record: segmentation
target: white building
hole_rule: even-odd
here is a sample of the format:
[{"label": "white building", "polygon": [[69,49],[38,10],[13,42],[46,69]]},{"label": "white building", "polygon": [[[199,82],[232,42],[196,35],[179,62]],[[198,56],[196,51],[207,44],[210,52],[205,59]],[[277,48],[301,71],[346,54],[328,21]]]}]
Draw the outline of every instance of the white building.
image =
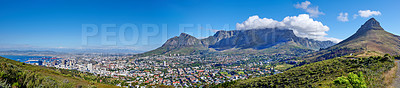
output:
[{"label": "white building", "polygon": [[87,70],[92,71],[93,71],[93,67],[91,63],[90,63],[88,64],[87,65]]}]

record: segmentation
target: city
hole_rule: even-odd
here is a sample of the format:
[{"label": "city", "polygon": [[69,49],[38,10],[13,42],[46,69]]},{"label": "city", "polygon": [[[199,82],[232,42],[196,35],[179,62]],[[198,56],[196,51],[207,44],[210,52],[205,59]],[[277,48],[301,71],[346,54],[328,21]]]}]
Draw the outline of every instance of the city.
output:
[{"label": "city", "polygon": [[[178,54],[163,55],[134,58],[127,55],[113,55],[91,54],[83,54],[81,55],[70,55],[62,57],[57,57],[63,59],[49,60],[28,60],[27,63],[49,67],[54,67],[64,69],[78,70],[79,71],[92,73],[96,75],[107,76],[122,79],[130,86],[146,87],[146,85],[166,85],[178,87],[200,87],[213,84],[218,84],[235,80],[267,76],[273,74],[282,73],[270,66],[272,59],[266,58],[261,61],[263,62],[250,62],[249,59],[257,59],[253,56],[247,55],[246,56],[240,55],[210,55],[210,57],[206,57],[199,55],[181,56]],[[130,85],[132,84],[138,84],[136,85]]]}]

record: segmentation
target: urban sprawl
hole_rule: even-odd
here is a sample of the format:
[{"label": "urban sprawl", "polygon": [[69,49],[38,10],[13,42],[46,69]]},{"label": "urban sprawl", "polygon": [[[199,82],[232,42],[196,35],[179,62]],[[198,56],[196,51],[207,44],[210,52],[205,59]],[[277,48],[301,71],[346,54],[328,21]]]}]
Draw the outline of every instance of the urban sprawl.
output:
[{"label": "urban sprawl", "polygon": [[[97,75],[106,76],[117,78],[124,80],[132,87],[145,87],[148,85],[166,85],[178,87],[201,87],[206,85],[215,84],[232,81],[234,80],[265,76],[273,74],[280,73],[280,71],[275,69],[270,64],[273,60],[266,57],[262,57],[247,55],[196,55],[182,56],[178,54],[161,55],[132,58],[130,55],[114,55],[92,54],[83,54],[79,55],[75,55],[61,56],[62,59],[43,61],[34,61],[30,64],[40,65],[48,67],[54,67],[64,69],[79,70],[77,71],[89,72]],[[251,60],[254,59],[261,59],[262,60]],[[136,85],[130,85],[134,83]]]}]

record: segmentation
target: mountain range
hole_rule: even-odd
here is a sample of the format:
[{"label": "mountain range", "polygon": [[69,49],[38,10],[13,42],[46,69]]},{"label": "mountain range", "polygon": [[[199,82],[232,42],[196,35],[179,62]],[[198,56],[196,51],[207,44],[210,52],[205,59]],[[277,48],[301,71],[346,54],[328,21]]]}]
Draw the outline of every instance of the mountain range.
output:
[{"label": "mountain range", "polygon": [[[257,52],[268,51],[272,51],[277,50],[277,52],[290,51],[314,50],[318,50],[322,48],[326,48],[335,44],[330,41],[320,41],[306,38],[298,37],[294,34],[292,30],[286,29],[266,28],[268,29],[239,30],[225,31],[218,31],[212,36],[202,39],[198,39],[186,33],[182,33],[178,36],[169,39],[160,47],[154,50],[140,54],[143,55],[149,55],[172,54],[179,54],[183,55],[198,54],[202,54],[212,52],[229,52],[236,51],[251,50]],[[297,50],[301,48],[303,50]]]}]

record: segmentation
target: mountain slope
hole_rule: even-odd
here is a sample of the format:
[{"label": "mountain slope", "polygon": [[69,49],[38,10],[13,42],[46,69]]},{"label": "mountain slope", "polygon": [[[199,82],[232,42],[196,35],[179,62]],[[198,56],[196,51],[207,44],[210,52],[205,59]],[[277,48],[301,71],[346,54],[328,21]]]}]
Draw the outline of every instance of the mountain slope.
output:
[{"label": "mountain slope", "polygon": [[154,50],[141,54],[142,55],[148,55],[171,54],[179,54],[184,55],[195,54],[199,54],[213,52],[217,51],[218,52],[233,51],[252,50],[256,52],[260,51],[271,50],[271,49],[283,46],[285,47],[289,46],[295,48],[292,48],[280,51],[279,52],[289,51],[294,50],[300,49],[311,50],[309,49],[317,50],[321,48],[325,48],[335,44],[330,41],[318,41],[310,39],[298,37],[294,34],[292,30],[284,29],[258,29],[256,30],[243,30],[223,31],[219,31],[214,35],[204,39],[198,39],[194,37],[184,33],[183,32],[180,36],[174,37],[168,40],[160,47]]},{"label": "mountain slope", "polygon": [[149,51],[142,54],[138,54],[141,55],[145,56],[152,55],[169,54],[183,54],[181,55],[190,54],[197,54],[200,52],[204,52],[208,51],[208,50],[207,46],[204,45],[202,41],[192,36],[185,33],[181,33],[180,36],[176,36],[167,40],[162,46],[154,50]]},{"label": "mountain slope", "polygon": [[[0,87],[4,87],[8,84],[13,87],[24,88],[44,87],[45,88],[69,88],[82,87],[86,88],[90,87],[111,88],[117,88],[117,86],[115,86],[107,84],[102,84],[107,82],[111,83],[112,78],[100,77],[87,73],[80,72],[75,70],[71,70],[51,68],[32,65],[19,62],[12,60],[6,58],[0,57],[0,83],[2,83],[6,82],[7,84],[5,85],[0,85]],[[104,81],[102,82],[96,82],[97,80],[96,79]]]},{"label": "mountain slope", "polygon": [[384,30],[380,25],[380,23],[373,18],[371,18],[363,25],[358,30],[355,34],[343,41],[336,45],[330,48],[342,47],[355,48],[359,48],[361,47],[368,51],[376,51],[380,53],[387,53],[395,55],[399,55],[400,53],[400,36],[395,35]]},{"label": "mountain slope", "polygon": [[360,57],[366,57],[376,55],[381,55],[385,54],[398,55],[400,54],[400,37],[384,30],[380,25],[380,23],[373,18],[371,18],[360,27],[355,34],[335,45],[325,49],[319,51],[312,54],[306,55],[303,58],[312,62],[320,61],[333,58],[352,54],[353,56]]}]

